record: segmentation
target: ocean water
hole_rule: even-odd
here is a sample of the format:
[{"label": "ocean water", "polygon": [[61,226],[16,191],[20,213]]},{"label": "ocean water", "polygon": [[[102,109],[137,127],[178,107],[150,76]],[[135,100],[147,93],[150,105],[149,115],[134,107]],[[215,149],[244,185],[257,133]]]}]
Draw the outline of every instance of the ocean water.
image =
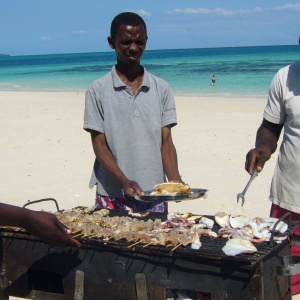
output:
[{"label": "ocean water", "polygon": [[[267,94],[270,82],[278,69],[300,59],[300,45],[288,45],[286,46],[263,46],[191,49],[155,50],[146,50],[142,59],[142,65],[146,67],[148,71],[163,78],[170,83],[175,93],[179,95],[230,96],[263,96]],[[0,90],[21,91],[85,91],[88,85],[94,80],[107,73],[115,63],[115,52],[110,52],[46,55],[0,57]],[[211,87],[211,78],[214,73],[217,79],[217,85]]]}]

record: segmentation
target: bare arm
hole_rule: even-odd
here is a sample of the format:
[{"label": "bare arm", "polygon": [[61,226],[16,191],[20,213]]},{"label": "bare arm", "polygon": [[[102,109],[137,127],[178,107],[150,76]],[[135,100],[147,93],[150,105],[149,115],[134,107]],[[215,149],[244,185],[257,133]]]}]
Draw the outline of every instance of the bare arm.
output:
[{"label": "bare arm", "polygon": [[42,240],[46,241],[52,245],[61,246],[75,246],[80,247],[81,245],[77,240],[73,239],[69,235],[69,231],[67,227],[58,220],[56,216],[50,213],[39,211],[35,211],[24,208],[6,204],[0,203],[0,226],[11,226],[23,228],[27,231],[37,236]]},{"label": "bare arm", "polygon": [[91,136],[94,152],[97,159],[109,174],[113,178],[119,183],[123,190],[126,196],[132,197],[134,193],[139,194],[144,194],[138,183],[127,178],[117,164],[108,146],[106,141],[105,134],[94,131],[91,131]]},{"label": "bare arm", "polygon": [[171,126],[167,126],[162,129],[162,147],[161,149],[163,166],[167,177],[169,181],[173,181],[182,182],[181,176],[180,176],[178,168],[178,165],[176,149],[173,143],[171,132]]},{"label": "bare arm", "polygon": [[278,141],[284,124],[275,124],[270,122],[265,119],[263,119],[262,123],[257,132],[255,146],[255,148],[250,150],[247,154],[246,159],[245,168],[247,172],[252,173],[255,165],[257,166],[257,171],[260,172],[263,168],[266,161],[270,159],[271,155],[276,151]]}]

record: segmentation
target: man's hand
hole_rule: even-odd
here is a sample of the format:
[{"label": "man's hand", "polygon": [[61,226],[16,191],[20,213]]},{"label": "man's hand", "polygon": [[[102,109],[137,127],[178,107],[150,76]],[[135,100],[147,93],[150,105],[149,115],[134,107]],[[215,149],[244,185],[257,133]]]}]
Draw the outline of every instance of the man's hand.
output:
[{"label": "man's hand", "polygon": [[124,193],[124,196],[127,197],[132,198],[134,194],[143,195],[144,195],[144,193],[143,191],[140,187],[137,182],[131,180],[127,180],[122,184],[122,188]]},{"label": "man's hand", "polygon": [[247,172],[251,174],[256,166],[257,172],[261,172],[265,164],[270,158],[275,151],[277,147],[277,143],[281,133],[284,124],[275,124],[270,122],[265,119],[263,119],[261,126],[258,128],[256,136],[255,148],[251,149],[246,156],[245,168]]},{"label": "man's hand", "polygon": [[56,216],[50,213],[39,211],[26,210],[26,214],[23,219],[24,223],[24,228],[29,232],[33,234],[52,245],[63,247],[64,246],[74,246],[79,247],[81,246],[80,242],[74,239],[69,236],[70,232],[68,228],[58,220]]},{"label": "man's hand", "polygon": [[249,151],[246,156],[245,168],[248,173],[251,175],[256,165],[257,172],[261,172],[267,160],[269,160],[272,154],[268,148],[254,148]]}]

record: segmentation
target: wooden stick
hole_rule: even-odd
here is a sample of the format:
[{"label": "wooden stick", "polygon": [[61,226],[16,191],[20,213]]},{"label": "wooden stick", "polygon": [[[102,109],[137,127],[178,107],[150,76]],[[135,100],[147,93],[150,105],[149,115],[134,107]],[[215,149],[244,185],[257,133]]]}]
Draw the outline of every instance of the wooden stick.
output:
[{"label": "wooden stick", "polygon": [[97,234],[95,233],[87,236],[86,237],[88,238],[97,237]]},{"label": "wooden stick", "polygon": [[83,238],[87,238],[91,236],[93,234],[86,234],[88,235],[83,235]]},{"label": "wooden stick", "polygon": [[127,242],[136,241],[139,239],[135,237],[136,238],[133,238],[127,241]]},{"label": "wooden stick", "polygon": [[82,232],[81,230],[77,230],[73,232],[72,231],[72,235],[76,235]]},{"label": "wooden stick", "polygon": [[125,235],[124,235],[120,237],[116,239],[114,240],[117,241],[118,241],[125,238]]},{"label": "wooden stick", "polygon": [[111,236],[109,236],[106,238],[103,239],[106,241],[108,241],[114,237],[112,234]]},{"label": "wooden stick", "polygon": [[131,248],[140,243],[143,243],[145,241],[141,240],[127,247],[130,248]]},{"label": "wooden stick", "polygon": [[170,250],[173,251],[175,250],[182,245],[184,244],[180,243],[177,245],[172,249]]},{"label": "wooden stick", "polygon": [[143,246],[143,248],[145,248],[149,246],[149,245],[156,244],[156,242],[154,241],[152,242],[151,242]]},{"label": "wooden stick", "polygon": [[77,234],[71,237],[74,237],[72,238],[78,237],[84,234],[82,232]]}]

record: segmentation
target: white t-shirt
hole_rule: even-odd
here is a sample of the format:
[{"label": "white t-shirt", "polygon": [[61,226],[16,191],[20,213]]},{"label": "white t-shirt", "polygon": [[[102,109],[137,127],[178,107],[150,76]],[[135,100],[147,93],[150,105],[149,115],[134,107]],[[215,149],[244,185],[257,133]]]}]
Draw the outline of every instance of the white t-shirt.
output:
[{"label": "white t-shirt", "polygon": [[264,111],[264,118],[273,123],[280,124],[284,124],[283,139],[279,152],[278,159],[275,169],[270,190],[270,194],[269,198],[271,202],[293,212],[300,213],[300,61],[283,68],[279,70],[273,79],[269,91],[268,102]]}]

